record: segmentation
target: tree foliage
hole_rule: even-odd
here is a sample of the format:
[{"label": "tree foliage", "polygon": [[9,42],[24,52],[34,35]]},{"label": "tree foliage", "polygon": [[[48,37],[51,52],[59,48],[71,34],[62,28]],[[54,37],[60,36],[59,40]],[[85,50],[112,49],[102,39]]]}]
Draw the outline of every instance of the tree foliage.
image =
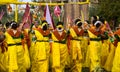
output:
[{"label": "tree foliage", "polygon": [[98,5],[97,9],[98,7],[97,11],[98,9],[97,14],[100,16],[106,17],[104,18],[109,21],[114,20],[112,21],[116,22],[117,25],[119,21],[120,23],[120,14],[119,16],[120,12],[120,8],[119,10],[120,7],[120,3],[119,5],[120,1],[120,0],[97,0],[99,1]]}]

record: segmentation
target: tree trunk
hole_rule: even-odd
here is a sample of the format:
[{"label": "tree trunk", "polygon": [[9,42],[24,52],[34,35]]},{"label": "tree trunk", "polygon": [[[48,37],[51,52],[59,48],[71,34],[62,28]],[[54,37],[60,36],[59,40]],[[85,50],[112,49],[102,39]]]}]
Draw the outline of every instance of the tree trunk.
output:
[{"label": "tree trunk", "polygon": [[[73,19],[79,18],[80,16],[80,5],[76,4],[73,4],[72,9],[73,9],[73,13],[72,16],[73,14]],[[73,2],[80,2],[77,0],[73,0]]]},{"label": "tree trunk", "polygon": [[89,18],[89,14],[88,7],[89,9],[88,4],[84,4],[83,6],[82,4],[81,12],[82,10],[84,20],[88,20]]},{"label": "tree trunk", "polygon": [[73,13],[72,10],[72,5],[67,3],[67,4],[64,5],[64,24],[65,28],[68,28],[68,24],[70,23],[70,17],[71,19],[73,15],[71,14]]}]

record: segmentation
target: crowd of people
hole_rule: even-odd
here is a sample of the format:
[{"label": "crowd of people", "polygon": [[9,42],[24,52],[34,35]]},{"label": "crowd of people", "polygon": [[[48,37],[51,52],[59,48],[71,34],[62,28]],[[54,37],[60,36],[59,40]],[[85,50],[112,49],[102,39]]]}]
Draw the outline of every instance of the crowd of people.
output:
[{"label": "crowd of people", "polygon": [[18,24],[18,23],[14,21],[8,22],[5,24],[0,23],[0,72],[27,72],[28,70],[31,72],[65,72],[66,68],[68,71],[66,72],[80,72],[84,71],[81,69],[86,68],[87,68],[91,69],[87,72],[120,72],[119,52],[120,44],[120,29],[119,29],[114,32],[111,29],[108,23],[103,19],[99,19],[95,16],[93,16],[90,24],[86,21],[87,22],[82,22],[79,18],[74,21],[73,25],[72,25],[66,29],[64,27],[64,23],[60,21],[57,22],[56,27],[54,30],[50,29],[46,20],[42,20],[42,23],[38,26],[34,26],[34,24],[31,24],[31,26],[29,29],[25,28],[22,27],[24,23]]}]

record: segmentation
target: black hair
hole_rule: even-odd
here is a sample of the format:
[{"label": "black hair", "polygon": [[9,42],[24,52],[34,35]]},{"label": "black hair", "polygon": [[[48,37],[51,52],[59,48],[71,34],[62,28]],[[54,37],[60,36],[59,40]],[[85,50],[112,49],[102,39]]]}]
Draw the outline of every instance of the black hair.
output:
[{"label": "black hair", "polygon": [[97,20],[93,20],[92,23],[95,24]]},{"label": "black hair", "polygon": [[97,20],[97,16],[91,16],[93,17],[92,24],[96,24],[95,23]]},{"label": "black hair", "polygon": [[9,22],[8,21],[5,25],[7,29],[9,26],[11,26],[11,23]]},{"label": "black hair", "polygon": [[44,19],[42,22],[43,25],[43,23],[47,23],[46,19],[45,21]]},{"label": "black hair", "polygon": [[17,22],[13,22],[11,23],[12,29],[17,29],[18,25],[19,26]]},{"label": "black hair", "polygon": [[100,15],[99,21],[101,21],[104,25],[105,19],[105,18],[101,16]]},{"label": "black hair", "polygon": [[99,23],[97,23],[96,26],[98,28],[102,25]]},{"label": "black hair", "polygon": [[91,16],[95,19],[93,20],[97,20],[97,16]]},{"label": "black hair", "polygon": [[59,25],[63,25],[63,22],[59,21],[58,23],[57,21],[57,27]]},{"label": "black hair", "polygon": [[80,19],[76,19],[75,21],[75,25],[78,21],[82,21]]},{"label": "black hair", "polygon": [[2,24],[1,20],[0,23],[1,24]]}]

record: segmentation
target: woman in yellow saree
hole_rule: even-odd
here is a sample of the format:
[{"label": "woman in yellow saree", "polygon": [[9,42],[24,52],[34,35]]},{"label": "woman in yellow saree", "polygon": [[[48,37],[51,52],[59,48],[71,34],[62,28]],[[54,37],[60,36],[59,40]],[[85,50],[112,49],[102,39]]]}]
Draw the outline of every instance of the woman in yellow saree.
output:
[{"label": "woman in yellow saree", "polygon": [[101,68],[100,65],[101,49],[102,45],[101,38],[99,37],[101,33],[100,31],[101,23],[100,21],[99,21],[95,23],[94,27],[91,27],[88,31],[88,32],[90,39],[90,46],[89,44],[90,56],[91,66],[90,71],[96,72]]},{"label": "woman in yellow saree", "polygon": [[50,30],[48,29],[48,25],[47,21],[43,20],[42,22],[42,26],[34,29],[32,33],[32,41],[30,50],[31,62],[32,67],[31,68],[31,72],[49,72],[49,59],[50,47],[49,42]]},{"label": "woman in yellow saree", "polygon": [[65,71],[65,67],[67,63],[68,57],[67,59],[68,55],[68,50],[66,40],[67,34],[63,28],[63,23],[62,22],[58,22],[57,25],[56,31],[55,29],[53,32],[51,38],[53,42],[52,43],[52,71],[55,72],[64,72]]},{"label": "woman in yellow saree", "polygon": [[7,30],[5,34],[6,38],[7,45],[8,49],[8,56],[9,54],[8,59],[8,72],[26,72],[26,68],[24,64],[27,64],[25,63],[24,52],[26,51],[23,51],[27,48],[24,48],[28,46],[25,45],[24,35],[22,33],[22,31],[21,33],[18,29],[17,31],[18,25],[16,22],[12,22],[11,25],[11,29]]},{"label": "woman in yellow saree", "polygon": [[71,49],[70,47],[71,61],[71,66],[72,64],[71,68],[72,72],[81,72],[82,70],[82,58],[83,60],[82,55],[81,48],[83,47],[82,44],[84,31],[81,26],[82,26],[82,23],[80,19],[76,19],[75,24],[71,29],[70,27],[70,34],[71,38],[70,45]]}]

